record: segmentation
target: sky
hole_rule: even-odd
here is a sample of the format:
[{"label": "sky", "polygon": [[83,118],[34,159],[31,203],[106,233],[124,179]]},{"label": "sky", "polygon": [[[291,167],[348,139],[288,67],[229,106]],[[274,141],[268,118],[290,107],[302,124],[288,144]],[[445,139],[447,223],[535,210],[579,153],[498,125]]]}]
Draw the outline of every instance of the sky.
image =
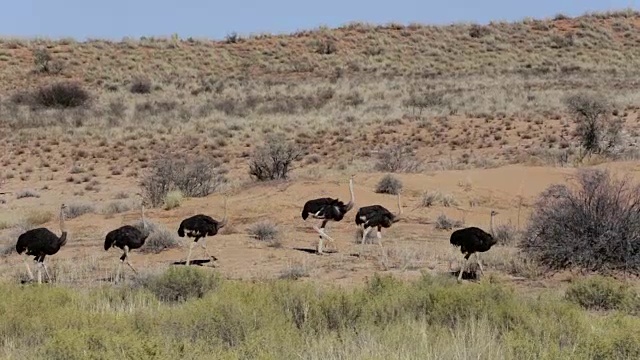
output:
[{"label": "sky", "polygon": [[138,38],[142,36],[169,36],[175,33],[181,37],[208,38],[221,39],[233,32],[243,35],[262,33],[286,33],[323,26],[335,27],[355,21],[383,24],[391,22],[403,23],[444,24],[459,22],[487,23],[492,20],[520,20],[526,17],[540,18],[551,17],[559,13],[575,16],[588,12],[632,8],[637,9],[636,2],[640,5],[640,0],[436,0],[318,0],[311,2],[300,0],[187,0],[174,1],[159,0],[7,0],[0,11],[0,37],[42,37],[55,39],[69,37],[81,40],[92,38],[119,40],[125,37]]}]

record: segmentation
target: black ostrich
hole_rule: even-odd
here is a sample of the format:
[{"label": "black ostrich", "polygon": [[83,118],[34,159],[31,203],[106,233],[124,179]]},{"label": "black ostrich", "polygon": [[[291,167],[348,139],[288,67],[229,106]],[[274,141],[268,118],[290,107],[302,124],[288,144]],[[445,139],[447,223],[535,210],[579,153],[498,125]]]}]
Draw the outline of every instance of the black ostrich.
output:
[{"label": "black ostrich", "polygon": [[205,241],[207,236],[215,236],[221,228],[223,228],[227,223],[227,198],[225,195],[224,202],[224,214],[222,220],[218,221],[209,216],[202,214],[198,214],[183,220],[180,224],[178,231],[178,235],[181,237],[190,237],[195,239],[189,246],[186,262],[186,266],[189,266],[193,246],[202,238],[201,246],[203,249],[206,256],[215,260],[215,257],[211,256],[207,250]]},{"label": "black ostrich", "polygon": [[302,217],[304,221],[310,216],[315,219],[319,219],[323,220],[320,228],[314,225],[313,227],[319,234],[319,240],[316,251],[319,254],[323,254],[323,237],[335,243],[334,239],[333,239],[327,235],[324,229],[329,221],[341,221],[347,212],[353,208],[355,202],[353,188],[353,181],[354,175],[351,175],[349,182],[349,187],[351,198],[349,202],[345,204],[338,199],[330,198],[319,198],[310,200],[305,203],[302,212]]},{"label": "black ostrich", "polygon": [[468,262],[469,257],[473,254],[475,254],[481,273],[484,274],[483,268],[478,253],[487,251],[498,241],[495,237],[493,223],[494,216],[498,214],[497,212],[492,210],[490,216],[490,234],[477,227],[469,227],[457,230],[452,233],[450,239],[450,243],[455,246],[460,246],[461,253],[466,255],[464,257],[465,260],[460,269],[458,277],[458,281],[460,281],[463,273]]},{"label": "black ostrich", "polygon": [[355,218],[356,225],[360,226],[363,232],[361,245],[362,243],[363,245],[368,234],[375,226],[377,229],[377,237],[379,240],[379,244],[382,248],[382,244],[381,240],[382,236],[381,232],[382,228],[390,228],[393,223],[400,221],[402,213],[402,208],[400,198],[400,194],[398,191],[397,198],[398,213],[394,214],[384,207],[380,205],[372,205],[359,208]]},{"label": "black ostrich", "polygon": [[115,283],[119,280],[122,264],[122,263],[126,263],[136,274],[137,272],[133,266],[128,262],[129,250],[137,249],[143,246],[150,233],[145,220],[144,213],[144,199],[141,200],[141,210],[142,230],[132,225],[124,225],[107,233],[104,244],[105,252],[114,246],[123,250],[123,254],[120,258],[115,279]]},{"label": "black ostrich", "polygon": [[45,255],[53,255],[57,253],[61,247],[65,245],[67,240],[67,233],[64,221],[64,212],[66,208],[66,204],[61,204],[60,211],[60,222],[61,236],[59,237],[49,230],[45,228],[37,228],[29,230],[19,236],[16,245],[16,250],[18,254],[25,253],[24,262],[31,280],[33,281],[34,277],[28,265],[27,260],[27,256],[35,256],[34,261],[38,262],[37,263],[38,281],[39,285],[42,281],[42,269],[43,267],[50,282],[52,279],[44,263]]}]

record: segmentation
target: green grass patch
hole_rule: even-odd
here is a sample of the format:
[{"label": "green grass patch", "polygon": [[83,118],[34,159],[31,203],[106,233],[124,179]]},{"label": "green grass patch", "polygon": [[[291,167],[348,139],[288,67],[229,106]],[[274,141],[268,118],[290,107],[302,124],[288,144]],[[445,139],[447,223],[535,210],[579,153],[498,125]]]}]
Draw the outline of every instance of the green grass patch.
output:
[{"label": "green grass patch", "polygon": [[165,273],[147,277],[132,287],[107,285],[98,288],[80,289],[66,287],[7,284],[0,285],[0,338],[5,345],[0,352],[3,358],[91,359],[116,358],[157,359],[181,358],[268,359],[300,358],[307,359],[414,359],[627,359],[640,357],[640,320],[624,311],[592,313],[569,301],[550,294],[537,297],[524,297],[505,285],[492,283],[458,284],[452,279],[425,275],[415,282],[404,282],[389,276],[374,276],[365,286],[348,290],[336,287],[320,288],[313,284],[286,280],[274,280],[253,283],[225,280],[209,270],[192,268],[171,268]]}]

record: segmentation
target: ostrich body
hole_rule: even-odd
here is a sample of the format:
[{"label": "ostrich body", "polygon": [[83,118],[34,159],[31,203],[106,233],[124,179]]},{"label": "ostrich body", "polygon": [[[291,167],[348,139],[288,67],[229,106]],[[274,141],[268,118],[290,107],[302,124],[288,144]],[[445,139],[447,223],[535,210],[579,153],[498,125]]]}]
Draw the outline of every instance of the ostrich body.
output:
[{"label": "ostrich body", "polygon": [[305,203],[301,215],[303,220],[307,220],[309,217],[322,220],[320,228],[313,226],[314,230],[319,233],[319,241],[316,250],[318,254],[323,254],[323,237],[335,243],[334,239],[333,239],[326,234],[325,229],[329,221],[333,221],[337,222],[342,220],[348,211],[353,208],[355,201],[353,189],[353,180],[354,176],[352,175],[349,181],[349,187],[351,200],[346,204],[338,199],[330,198],[319,198],[310,200]]},{"label": "ostrich body", "polygon": [[465,260],[460,270],[458,281],[460,281],[465,268],[471,255],[475,254],[481,273],[484,274],[483,268],[478,253],[488,251],[492,246],[496,244],[497,240],[494,233],[493,219],[498,213],[492,210],[490,216],[490,234],[477,227],[469,227],[457,230],[452,233],[450,239],[450,243],[455,246],[459,246],[462,254],[465,254],[464,258]]},{"label": "ostrich body", "polygon": [[150,233],[144,217],[144,201],[142,201],[141,210],[142,230],[139,229],[131,225],[124,225],[107,233],[104,244],[105,252],[114,246],[124,251],[120,259],[115,279],[117,283],[121,271],[122,263],[126,263],[136,274],[137,272],[133,266],[129,262],[128,258],[130,250],[137,249],[143,246]]},{"label": "ostrich body", "polygon": [[183,220],[180,224],[178,231],[178,235],[181,237],[186,237],[194,238],[194,240],[190,245],[185,265],[189,267],[193,246],[202,238],[201,246],[204,251],[206,256],[213,259],[214,257],[210,255],[206,247],[206,236],[215,236],[221,228],[222,228],[228,223],[227,214],[227,199],[225,196],[224,203],[224,214],[222,220],[218,221],[207,215],[202,214],[198,214]]},{"label": "ostrich body", "polygon": [[51,277],[43,261],[47,255],[53,255],[57,253],[61,247],[65,245],[67,240],[67,233],[64,221],[64,212],[66,205],[62,204],[60,208],[60,222],[61,236],[59,237],[49,230],[45,228],[38,228],[29,230],[19,236],[16,245],[16,250],[19,255],[25,253],[24,262],[31,280],[35,280],[27,261],[27,256],[35,256],[34,260],[37,262],[38,280],[39,285],[42,281],[42,269],[43,267],[47,276],[51,282]]},{"label": "ostrich body", "polygon": [[362,228],[363,234],[361,244],[364,244],[368,234],[375,226],[377,229],[377,237],[382,248],[382,244],[381,240],[382,236],[381,232],[382,228],[390,228],[393,223],[400,221],[402,213],[402,208],[400,200],[400,193],[397,193],[397,199],[398,213],[394,214],[384,207],[380,205],[372,205],[359,208],[355,218],[355,223]]}]

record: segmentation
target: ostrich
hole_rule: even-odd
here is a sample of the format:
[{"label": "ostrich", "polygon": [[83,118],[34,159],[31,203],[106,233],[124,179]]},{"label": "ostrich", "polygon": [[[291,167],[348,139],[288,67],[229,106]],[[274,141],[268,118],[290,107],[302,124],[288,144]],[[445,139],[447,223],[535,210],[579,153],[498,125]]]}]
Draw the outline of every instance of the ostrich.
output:
[{"label": "ostrich", "polygon": [[460,281],[464,270],[468,262],[469,257],[473,254],[475,254],[481,273],[484,274],[483,268],[478,253],[488,251],[497,241],[495,237],[493,224],[494,216],[498,214],[497,212],[492,210],[490,214],[490,234],[477,227],[470,227],[457,230],[452,233],[450,239],[450,243],[455,246],[460,246],[461,253],[465,254],[464,258],[465,260],[460,269],[458,277],[458,281]]},{"label": "ostrich", "polygon": [[198,214],[183,220],[180,224],[178,231],[178,234],[181,238],[185,236],[194,238],[194,240],[190,245],[185,265],[189,267],[193,246],[202,238],[201,246],[204,251],[206,256],[210,258],[215,259],[207,250],[205,241],[207,236],[215,236],[221,228],[223,228],[227,223],[227,198],[225,195],[224,202],[224,214],[222,220],[218,221],[209,216],[202,214]]},{"label": "ostrich", "polygon": [[329,221],[341,221],[347,212],[353,208],[355,200],[353,189],[353,181],[354,175],[351,175],[349,182],[349,187],[351,198],[349,202],[345,204],[338,199],[328,198],[319,198],[310,200],[305,203],[302,212],[302,219],[305,220],[310,216],[315,219],[319,219],[323,220],[320,227],[313,226],[314,230],[319,233],[319,240],[316,251],[319,254],[323,254],[323,237],[335,243],[334,239],[328,236],[324,230]]},{"label": "ostrich", "polygon": [[25,253],[24,262],[31,280],[33,281],[34,277],[27,262],[27,257],[31,255],[35,256],[34,260],[37,262],[38,282],[40,285],[42,281],[42,269],[43,267],[50,282],[52,280],[44,261],[46,255],[53,255],[57,253],[61,247],[65,245],[67,240],[67,233],[64,221],[64,212],[67,207],[64,203],[60,205],[60,224],[61,236],[59,237],[49,230],[45,228],[38,228],[29,230],[19,236],[16,245],[16,250],[18,254]]},{"label": "ostrich", "polygon": [[[128,262],[129,250],[137,249],[143,246],[150,233],[144,217],[144,198],[141,201],[141,209],[142,231],[133,225],[124,225],[107,233],[104,244],[105,252],[114,246],[123,250],[123,254],[120,258],[115,279],[115,283],[119,280],[122,264],[124,261],[136,274],[137,272],[133,266]],[[141,194],[137,194],[138,196],[142,196]]]},{"label": "ostrich", "polygon": [[368,233],[375,227],[377,227],[377,237],[378,237],[381,248],[382,244],[381,240],[382,236],[381,232],[382,228],[390,228],[392,224],[399,221],[402,214],[402,208],[400,200],[400,194],[398,191],[397,198],[398,213],[394,214],[381,205],[373,205],[362,207],[358,210],[355,219],[355,223],[362,228],[363,232],[362,240],[361,244],[364,244]]}]

